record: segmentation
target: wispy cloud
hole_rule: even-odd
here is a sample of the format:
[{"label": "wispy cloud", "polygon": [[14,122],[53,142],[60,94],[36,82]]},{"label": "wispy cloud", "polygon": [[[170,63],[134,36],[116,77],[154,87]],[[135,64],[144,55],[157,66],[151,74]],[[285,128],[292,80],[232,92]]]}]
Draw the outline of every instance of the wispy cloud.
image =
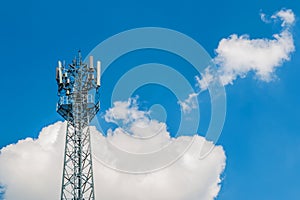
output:
[{"label": "wispy cloud", "polygon": [[184,111],[182,112],[187,112],[187,113],[191,111],[191,110],[196,108],[197,104],[197,96],[200,94],[196,93],[192,93],[190,94],[189,94],[188,98],[183,101],[178,101],[179,105],[180,103],[181,109]]}]

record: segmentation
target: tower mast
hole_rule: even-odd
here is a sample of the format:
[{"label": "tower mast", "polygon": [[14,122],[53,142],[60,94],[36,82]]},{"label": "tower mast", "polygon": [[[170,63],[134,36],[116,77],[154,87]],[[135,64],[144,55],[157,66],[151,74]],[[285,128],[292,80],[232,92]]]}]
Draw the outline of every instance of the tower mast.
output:
[{"label": "tower mast", "polygon": [[61,200],[95,200],[93,173],[90,132],[89,127],[90,122],[99,110],[100,107],[98,90],[100,86],[100,61],[98,61],[96,67],[93,66],[93,58],[91,55],[89,66],[82,62],[82,58],[79,50],[77,57],[67,66],[59,60],[56,70],[56,78],[58,86],[58,93],[59,99],[57,105],[57,111],[67,122],[63,170],[61,194]]}]

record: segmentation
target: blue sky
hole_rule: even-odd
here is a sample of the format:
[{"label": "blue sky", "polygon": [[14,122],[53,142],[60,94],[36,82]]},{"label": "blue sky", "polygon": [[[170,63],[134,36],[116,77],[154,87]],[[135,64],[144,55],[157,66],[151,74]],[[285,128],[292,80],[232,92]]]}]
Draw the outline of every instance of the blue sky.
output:
[{"label": "blue sky", "polygon": [[[291,8],[299,21],[300,11],[300,6],[298,2],[292,0],[286,1],[239,1],[235,0],[227,1],[154,1],[109,1],[105,2],[95,1],[51,1],[47,2],[37,1],[12,1],[2,2],[0,7],[1,43],[0,53],[2,60],[1,96],[0,103],[1,109],[0,148],[27,137],[37,137],[42,128],[57,121],[62,119],[56,112],[55,108],[57,100],[55,74],[56,60],[63,59],[69,61],[73,58],[79,48],[84,55],[89,53],[96,45],[110,36],[132,28],[151,26],[170,28],[181,32],[191,37],[200,43],[213,58],[220,40],[234,33],[239,35],[248,34],[253,38],[269,38],[280,29],[278,24],[266,24],[260,20],[259,12],[263,12],[270,15],[283,8]],[[299,185],[300,171],[300,105],[300,92],[298,85],[300,70],[300,54],[298,50],[300,46],[300,26],[298,22],[292,31],[294,36],[296,51],[292,54],[290,62],[286,62],[276,72],[278,79],[269,83],[262,82],[254,78],[252,74],[243,79],[237,80],[234,85],[226,85],[227,99],[227,114],[224,128],[218,143],[224,147],[227,157],[226,167],[223,177],[222,187],[218,199],[232,200],[263,199],[297,199],[300,195]],[[148,60],[133,60],[134,56],[146,54],[153,60],[169,64],[184,63],[171,55],[161,52],[150,51],[150,52],[137,52],[132,57],[122,58],[114,65],[121,65],[122,59],[128,66]],[[144,91],[157,90],[166,95],[167,91],[154,87],[135,92],[141,96],[141,100],[156,101]],[[101,83],[113,83],[117,76],[121,74],[123,70],[107,72]],[[173,118],[169,120],[171,130],[176,129],[176,111]],[[103,93],[103,109],[108,108],[108,104]],[[184,72],[193,79],[194,72]],[[169,106],[176,105],[176,101],[172,101]],[[147,103],[142,104],[147,107]]]}]

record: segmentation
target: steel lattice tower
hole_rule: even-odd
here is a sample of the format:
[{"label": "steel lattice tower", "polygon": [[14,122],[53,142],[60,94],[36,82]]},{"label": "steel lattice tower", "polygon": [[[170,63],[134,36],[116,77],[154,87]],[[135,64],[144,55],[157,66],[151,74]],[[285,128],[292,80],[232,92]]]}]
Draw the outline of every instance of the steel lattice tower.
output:
[{"label": "steel lattice tower", "polygon": [[98,89],[100,86],[100,61],[97,62],[97,67],[93,67],[93,58],[91,55],[89,66],[82,62],[81,52],[79,51],[72,63],[66,66],[65,63],[58,62],[58,66],[56,69],[56,78],[58,85],[58,92],[59,100],[57,106],[57,112],[67,121],[67,125],[65,147],[63,173],[61,195],[61,200],[95,200],[93,173],[92,163],[91,142],[89,127],[89,123],[99,110],[99,104]]}]

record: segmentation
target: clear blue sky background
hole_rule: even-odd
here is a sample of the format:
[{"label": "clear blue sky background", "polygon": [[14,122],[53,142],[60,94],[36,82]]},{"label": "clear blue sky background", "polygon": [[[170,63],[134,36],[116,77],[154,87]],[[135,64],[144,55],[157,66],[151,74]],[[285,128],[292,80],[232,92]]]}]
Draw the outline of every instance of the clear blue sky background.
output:
[{"label": "clear blue sky background", "polygon": [[[254,79],[251,75],[247,78],[238,80],[235,85],[226,87],[228,111],[224,130],[218,143],[225,147],[227,158],[227,165],[223,176],[224,180],[218,199],[227,200],[248,200],[256,199],[263,200],[267,199],[280,200],[284,199],[295,200],[300,198],[300,92],[299,88],[300,64],[300,28],[299,24],[300,8],[299,2],[295,0],[283,1],[278,0],[270,1],[253,0],[245,1],[232,0],[222,1],[188,1],[165,1],[161,0],[143,1],[56,1],[0,1],[0,37],[1,74],[0,85],[1,89],[0,108],[0,148],[27,137],[37,137],[40,129],[61,119],[55,109],[57,98],[56,93],[55,68],[57,59],[65,59],[69,61],[73,58],[77,50],[81,49],[84,56],[100,42],[108,37],[125,30],[138,27],[152,26],[165,27],[185,33],[196,40],[213,56],[219,40],[234,33],[240,34],[249,33],[252,38],[261,37],[270,37],[279,30],[278,26],[263,23],[259,16],[260,10],[270,15],[282,8],[291,8],[297,16],[297,24],[293,31],[295,38],[296,52],[292,55],[292,59],[276,72],[279,79],[270,83],[264,83]],[[151,52],[153,58],[158,60],[167,60],[170,55]],[[108,71],[102,82],[114,79],[114,73]],[[146,92],[141,92],[141,96],[146,99]],[[133,61],[128,56],[126,63]],[[176,121],[175,114],[172,129]],[[103,108],[108,106],[104,101]]]}]

